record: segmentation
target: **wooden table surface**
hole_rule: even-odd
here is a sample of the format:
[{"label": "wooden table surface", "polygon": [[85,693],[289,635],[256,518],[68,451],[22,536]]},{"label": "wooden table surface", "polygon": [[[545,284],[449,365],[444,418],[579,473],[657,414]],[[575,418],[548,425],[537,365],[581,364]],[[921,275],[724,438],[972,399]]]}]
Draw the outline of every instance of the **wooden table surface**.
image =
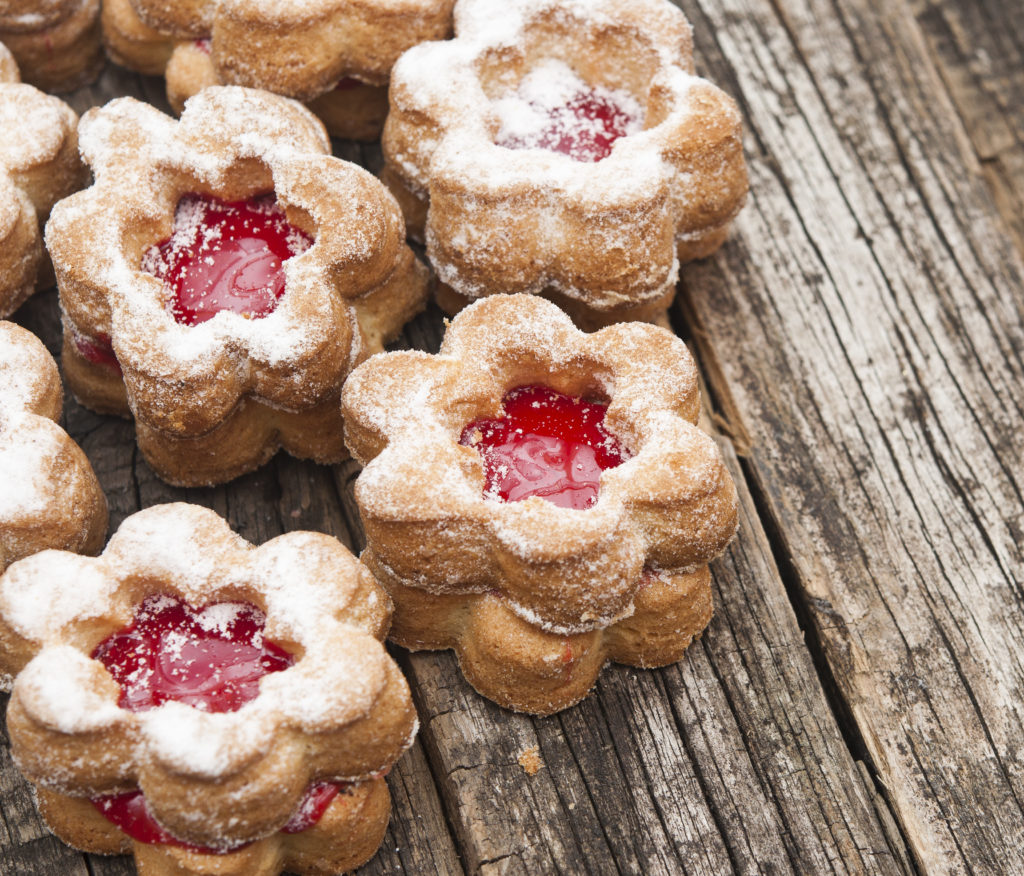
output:
[{"label": "wooden table surface", "polygon": [[[741,534],[714,568],[716,612],[709,630],[678,665],[655,671],[610,666],[587,701],[550,719],[505,713],[466,685],[450,653],[396,654],[412,686],[423,725],[416,743],[388,778],[395,805],[388,836],[363,873],[994,873],[1024,873],[1024,171],[1024,2],[1013,0],[681,0],[695,31],[699,70],[737,98],[743,113],[752,193],[727,245],[711,259],[684,267],[673,323],[699,357],[712,422],[741,494]],[[156,479],[136,451],[130,422],[93,415],[68,400],[66,426],[89,455],[110,502],[112,529],[137,509],[180,498],[213,507],[254,543],[297,528],[327,531],[357,550],[363,537],[351,495],[356,464],[322,467],[279,456],[262,470],[218,489],[176,491]],[[47,834],[5,747],[0,748],[0,870],[5,874],[129,874],[129,859],[84,857]],[[165,106],[162,83],[109,68],[97,84],[70,97],[78,111],[122,93]],[[56,292],[40,293],[15,316],[56,351],[60,344]],[[436,351],[443,323],[433,307],[408,327],[400,344]],[[377,167],[378,151],[339,143],[338,154]],[[544,766],[531,777],[517,759],[535,746]]]}]

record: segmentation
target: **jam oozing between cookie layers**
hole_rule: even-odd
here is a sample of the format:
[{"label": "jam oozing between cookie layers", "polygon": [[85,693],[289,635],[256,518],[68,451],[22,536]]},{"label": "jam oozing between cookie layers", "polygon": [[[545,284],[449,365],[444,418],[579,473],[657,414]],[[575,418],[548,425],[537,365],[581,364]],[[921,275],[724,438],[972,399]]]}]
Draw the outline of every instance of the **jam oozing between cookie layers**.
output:
[{"label": "jam oozing between cookie layers", "polygon": [[504,417],[473,421],[464,428],[459,443],[475,448],[483,458],[485,471],[485,496],[511,502],[537,496],[561,507],[583,510],[597,502],[601,472],[619,465],[632,455],[604,427],[606,403],[572,397],[544,386],[522,386],[510,390],[503,398]]},{"label": "jam oozing between cookie layers", "polygon": [[639,104],[628,92],[601,87],[591,88],[562,62],[548,61],[538,66],[523,79],[516,94],[496,101],[494,105],[502,125],[495,144],[512,149],[540,148],[564,154],[580,162],[598,162],[607,157],[618,139],[641,130],[643,113]]},{"label": "jam oozing between cookie layers", "polygon": [[103,366],[119,376],[122,372],[121,366],[114,353],[109,336],[105,334],[98,334],[94,339],[90,339],[72,328],[72,338],[75,348],[82,357],[92,364]]},{"label": "jam oozing between cookie layers", "polygon": [[[217,849],[195,845],[179,840],[159,825],[153,817],[146,802],[143,792],[135,791],[124,794],[112,795],[95,798],[91,801],[97,810],[132,839],[145,844],[165,844],[204,854],[221,854],[237,850],[250,843],[236,844]],[[298,807],[288,822],[280,829],[285,833],[299,833],[309,829],[318,823],[343,786],[335,783],[323,782],[310,785]]]},{"label": "jam oozing between cookie layers", "polygon": [[162,280],[169,293],[168,309],[179,323],[192,326],[205,322],[224,309],[256,320],[273,312],[285,291],[284,262],[306,251],[312,244],[312,237],[288,223],[283,210],[272,194],[244,201],[228,202],[207,195],[189,194],[182,197],[176,208],[173,232],[170,238],[148,249],[143,257],[142,269]]},{"label": "jam oozing between cookie layers", "polygon": [[[294,664],[294,657],[264,636],[265,614],[248,603],[216,603],[197,610],[170,594],[149,597],[139,606],[132,624],[104,640],[91,655],[104,665],[121,688],[120,707],[141,712],[169,701],[181,702],[209,712],[234,712],[257,696],[260,677],[283,670]],[[141,790],[122,794],[94,798],[92,802],[101,813],[133,839],[145,843],[169,844],[209,854],[230,850],[199,847],[177,840],[152,818]],[[319,820],[339,791],[339,784],[324,782],[311,785],[283,832],[294,833],[309,829]]]}]

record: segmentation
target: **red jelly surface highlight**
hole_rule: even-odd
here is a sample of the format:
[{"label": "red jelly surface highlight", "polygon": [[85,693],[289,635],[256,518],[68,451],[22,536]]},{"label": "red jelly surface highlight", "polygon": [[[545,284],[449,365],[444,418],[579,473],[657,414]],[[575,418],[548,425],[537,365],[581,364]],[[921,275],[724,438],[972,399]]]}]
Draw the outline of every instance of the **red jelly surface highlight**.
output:
[{"label": "red jelly surface highlight", "polygon": [[[176,838],[158,824],[151,814],[142,791],[95,798],[91,801],[97,810],[133,840],[146,844],[166,844],[204,854],[223,854],[243,847],[249,843],[243,843],[218,849],[190,844]],[[283,833],[298,833],[313,827],[322,817],[343,786],[323,781],[309,786],[298,808],[282,829]]]},{"label": "red jelly surface highlight", "polygon": [[619,466],[632,455],[604,427],[606,403],[572,397],[543,386],[524,386],[511,389],[503,398],[504,417],[494,419],[481,419],[468,424],[462,432],[460,443],[475,448],[483,456],[486,479],[484,495],[511,502],[537,496],[561,507],[583,510],[592,506],[597,500],[601,471]]},{"label": "red jelly surface highlight", "polygon": [[512,149],[541,148],[564,154],[580,162],[598,162],[609,156],[616,140],[626,135],[634,120],[632,116],[607,96],[588,90],[578,91],[565,105],[548,110],[549,123],[530,137],[511,137],[497,141],[497,145]]},{"label": "red jelly surface highlight", "polygon": [[265,317],[273,312],[285,291],[284,262],[306,251],[312,243],[311,237],[288,223],[273,194],[240,202],[227,202],[205,195],[187,194],[178,202],[172,236],[145,252],[142,268],[161,279],[171,294],[167,307],[178,323],[191,326],[206,322],[224,309],[254,319]]},{"label": "red jelly surface highlight", "polygon": [[160,595],[147,598],[139,607],[131,625],[103,641],[91,655],[104,665],[121,688],[120,707],[135,711],[144,711],[169,701],[181,702],[208,712],[235,712],[257,696],[259,679],[268,674],[284,670],[294,664],[294,658],[280,647],[264,638],[265,615],[259,609],[246,603],[216,603],[197,610],[172,595]]}]

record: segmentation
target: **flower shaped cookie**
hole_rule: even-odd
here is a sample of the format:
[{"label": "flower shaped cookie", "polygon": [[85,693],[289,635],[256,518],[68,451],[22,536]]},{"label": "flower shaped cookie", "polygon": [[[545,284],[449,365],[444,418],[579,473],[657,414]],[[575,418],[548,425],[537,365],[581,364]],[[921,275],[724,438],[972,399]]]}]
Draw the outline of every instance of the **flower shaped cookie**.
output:
[{"label": "flower shaped cookie", "polygon": [[77,115],[63,102],[18,81],[18,69],[12,57],[0,42],[0,317],[12,314],[50,273],[42,245],[41,227],[54,203],[85,184],[89,174],[78,157]]},{"label": "flower shaped cookie", "polygon": [[308,102],[335,136],[369,140],[378,138],[387,110],[387,84],[391,68],[402,51],[425,40],[446,38],[450,31],[453,0],[327,0],[268,4],[259,0],[193,0],[170,4],[159,0],[105,0],[103,11],[103,31],[109,54],[119,64],[153,75],[166,75],[169,101],[178,109],[191,96],[209,85],[230,84],[259,88]]},{"label": "flower shaped cookie", "polygon": [[92,81],[98,74],[103,64],[99,18],[100,0],[5,0],[0,5],[0,41],[5,42],[19,63],[26,81],[47,91],[68,91]]},{"label": "flower shaped cookie", "polygon": [[37,337],[10,322],[0,322],[0,484],[0,571],[18,559],[48,548],[95,553],[102,546],[107,526],[107,504],[86,456],[57,423],[62,408],[62,392],[57,366]]},{"label": "flower shaped cookie", "polygon": [[[354,372],[343,392],[347,444],[365,467],[354,488],[368,539],[363,559],[397,605],[391,638],[409,648],[455,648],[468,680],[483,694],[504,706],[536,713],[557,712],[585,696],[608,659],[647,667],[675,661],[711,618],[708,562],[722,551],[737,528],[735,488],[712,441],[695,426],[699,404],[696,369],[683,343],[663,329],[637,323],[619,324],[585,336],[552,303],[528,296],[495,296],[467,308],[450,325],[438,356],[401,351],[373,357]],[[520,501],[501,501],[489,482],[475,423],[501,415],[513,390],[538,384],[577,399],[595,397],[608,400],[604,424],[623,461],[601,472],[595,502],[585,510],[557,506],[535,494]],[[528,459],[497,468],[499,477],[516,467],[527,481],[561,465],[543,446]],[[584,460],[577,449],[571,459],[574,472]]]},{"label": "flower shaped cookie", "polygon": [[[398,197],[413,234],[425,233],[428,256],[442,283],[438,301],[450,312],[481,296],[505,292],[541,293],[555,300],[586,328],[629,319],[658,320],[672,301],[679,262],[708,255],[724,241],[729,224],[744,202],[748,182],[740,141],[740,117],[734,102],[712,84],[693,75],[691,30],[680,10],[664,0],[462,0],[455,7],[455,40],[422,44],[405,53],[394,68],[390,93],[391,106],[382,141],[386,165],[382,176]],[[530,116],[538,113],[547,129],[524,136]]]},{"label": "flower shaped cookie", "polygon": [[[213,511],[175,503],[151,508],[127,518],[98,559],[49,550],[12,565],[0,580],[0,667],[15,678],[7,717],[14,758],[25,775],[41,789],[44,812],[60,835],[79,848],[110,853],[132,846],[138,862],[157,873],[210,872],[197,862],[214,860],[218,873],[278,873],[282,867],[316,874],[356,866],[373,853],[387,825],[388,800],[382,776],[410,744],[417,724],[407,685],[380,642],[389,623],[390,603],[369,574],[336,539],[310,532],[289,533],[257,548],[235,535]],[[154,830],[168,833],[152,845],[103,826],[89,806],[109,812],[109,797],[140,789]],[[309,826],[310,790],[319,782],[344,783],[315,832],[304,837],[293,830]],[[235,697],[232,711],[214,703],[222,696]]]},{"label": "flower shaped cookie", "polygon": [[[195,485],[226,481],[263,463],[281,446],[295,455],[333,463],[344,456],[338,409],[340,386],[352,367],[398,331],[425,303],[428,274],[405,243],[401,212],[385,188],[366,171],[330,155],[330,143],[318,119],[297,103],[262,92],[232,87],[209,89],[190,101],[179,123],[135,99],[118,99],[82,118],[81,149],[95,176],[95,185],[56,206],[45,235],[56,270],[65,322],[64,368],[71,389],[84,404],[102,412],[134,414],[140,448],[157,473],[172,484]],[[278,251],[245,237],[256,221]],[[178,257],[193,259],[190,268],[167,268]],[[220,244],[234,261],[222,268]],[[193,288],[191,305],[183,304],[186,287]],[[243,236],[235,251],[232,232]]]}]

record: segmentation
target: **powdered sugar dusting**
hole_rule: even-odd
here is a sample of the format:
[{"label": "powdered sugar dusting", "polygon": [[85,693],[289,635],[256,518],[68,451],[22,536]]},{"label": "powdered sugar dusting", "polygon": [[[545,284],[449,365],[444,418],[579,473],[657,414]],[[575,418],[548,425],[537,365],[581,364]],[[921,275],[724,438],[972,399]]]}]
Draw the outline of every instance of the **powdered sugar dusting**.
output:
[{"label": "powdered sugar dusting", "polygon": [[0,136],[0,166],[15,174],[37,166],[55,158],[75,124],[75,115],[63,102],[26,84],[0,84],[0,132],[18,131],[17,136]]},{"label": "powdered sugar dusting", "polygon": [[49,387],[58,381],[53,362],[40,341],[28,332],[12,323],[0,321],[0,416],[8,416],[18,411],[34,410],[41,397],[45,395]]},{"label": "powdered sugar dusting", "polygon": [[[14,565],[0,580],[0,621],[42,649],[15,683],[15,694],[44,725],[66,733],[104,733],[125,721],[137,729],[140,742],[131,762],[116,763],[118,781],[145,781],[152,767],[205,782],[260,768],[260,760],[284,739],[301,742],[288,748],[292,772],[308,769],[306,751],[325,775],[363,777],[363,760],[346,750],[324,750],[322,738],[384,709],[389,718],[373,732],[390,743],[388,760],[373,769],[386,769],[401,753],[415,719],[407,689],[395,689],[387,655],[377,637],[386,625],[388,604],[365,571],[338,541],[317,533],[291,533],[257,548],[235,535],[213,511],[177,503],[150,508],[127,518],[100,558],[92,559],[49,550]],[[244,644],[293,652],[295,660],[258,678],[259,692],[235,711],[214,712],[173,700],[137,712],[117,707],[117,686],[102,664],[67,644],[81,634],[78,625],[85,624],[94,638],[96,628],[131,636],[127,623],[146,594],[147,618],[185,600],[196,625],[216,636],[244,623]],[[174,626],[160,627],[161,671],[180,664],[184,672],[195,646]],[[193,811],[204,830],[236,838],[234,806]],[[283,825],[300,801],[284,794],[269,805]],[[260,791],[257,781],[251,791],[245,783],[225,799],[232,804]],[[167,819],[166,800],[146,795],[158,820]],[[105,763],[103,749],[96,749],[96,764]],[[192,819],[192,808],[176,816]]]},{"label": "powdered sugar dusting", "polygon": [[18,697],[29,707],[34,718],[45,726],[62,734],[83,734],[105,730],[125,720],[125,715],[118,707],[109,687],[102,684],[104,670],[79,651],[69,646],[58,645],[42,650],[18,676],[17,687]]},{"label": "powdered sugar dusting", "polygon": [[98,561],[61,551],[46,551],[26,558],[9,568],[0,581],[0,612],[5,622],[22,636],[42,645],[57,640],[65,628],[72,623],[103,616],[109,609],[115,586]]},{"label": "powdered sugar dusting", "polygon": [[599,161],[609,153],[617,139],[637,133],[643,129],[643,107],[628,91],[600,86],[590,87],[563,61],[547,60],[538,64],[522,79],[516,92],[493,102],[500,126],[495,142],[513,149],[538,148],[561,152],[578,161]]},{"label": "powdered sugar dusting", "polygon": [[0,485],[0,572],[11,562],[47,547],[61,547],[75,550],[98,549],[99,526],[105,527],[106,508],[102,493],[85,455],[54,420],[59,416],[62,396],[57,366],[36,336],[12,323],[0,322]]},{"label": "powdered sugar dusting", "polygon": [[[489,297],[463,310],[450,325],[439,354],[424,367],[403,352],[373,359],[358,368],[342,397],[346,419],[383,436],[388,445],[378,454],[357,443],[351,450],[367,465],[356,483],[356,497],[367,523],[370,548],[401,582],[435,592],[475,594],[483,581],[496,582],[503,598],[521,616],[553,632],[580,632],[608,626],[629,611],[645,563],[669,532],[675,544],[709,560],[734,532],[736,497],[714,444],[692,424],[698,409],[696,368],[682,341],[663,329],[636,323],[614,325],[590,336],[578,331],[561,311],[544,300],[522,295]],[[601,474],[597,504],[586,510],[563,509],[536,497],[510,503],[496,502],[485,494],[482,464],[474,449],[456,445],[468,421],[494,416],[506,390],[526,384],[544,384],[570,395],[598,394],[610,400],[604,425],[634,456]],[[415,525],[431,545],[430,559],[396,552],[381,536],[392,524],[402,531]],[[560,579],[557,594],[529,588],[538,568],[557,563]],[[701,509],[705,521],[692,528],[678,513],[678,508]]]},{"label": "powdered sugar dusting", "polygon": [[47,420],[32,415],[16,414],[5,415],[0,408],[0,481],[3,485],[0,495],[0,520],[8,521],[44,513],[53,503],[56,494],[52,484],[56,473],[61,470],[61,457],[65,453],[69,438],[59,427]]},{"label": "powdered sugar dusting", "polygon": [[[691,33],[679,9],[660,0],[634,0],[626,5],[608,0],[463,0],[457,9],[455,40],[418,46],[405,54],[392,72],[391,107],[382,142],[389,171],[427,210],[423,232],[429,258],[441,281],[461,296],[475,299],[498,291],[536,294],[554,289],[610,322],[616,311],[642,307],[671,297],[678,272],[677,240],[686,259],[708,254],[745,199],[746,173],[739,147],[739,118],[733,103],[711,84],[692,75]],[[581,264],[580,249],[595,253],[591,264]]]},{"label": "powdered sugar dusting", "polygon": [[[208,632],[215,631],[222,633],[227,633],[240,614],[248,610],[248,606],[243,603],[222,602],[206,607],[195,615],[196,620],[200,627]],[[253,643],[258,646],[262,640],[254,638]]]},{"label": "powdered sugar dusting", "polygon": [[141,723],[144,735],[154,755],[169,768],[188,776],[213,779],[230,775],[268,751],[274,740],[275,727],[266,714],[266,707],[255,701],[235,712],[213,714],[176,702],[169,702],[147,713]]}]

